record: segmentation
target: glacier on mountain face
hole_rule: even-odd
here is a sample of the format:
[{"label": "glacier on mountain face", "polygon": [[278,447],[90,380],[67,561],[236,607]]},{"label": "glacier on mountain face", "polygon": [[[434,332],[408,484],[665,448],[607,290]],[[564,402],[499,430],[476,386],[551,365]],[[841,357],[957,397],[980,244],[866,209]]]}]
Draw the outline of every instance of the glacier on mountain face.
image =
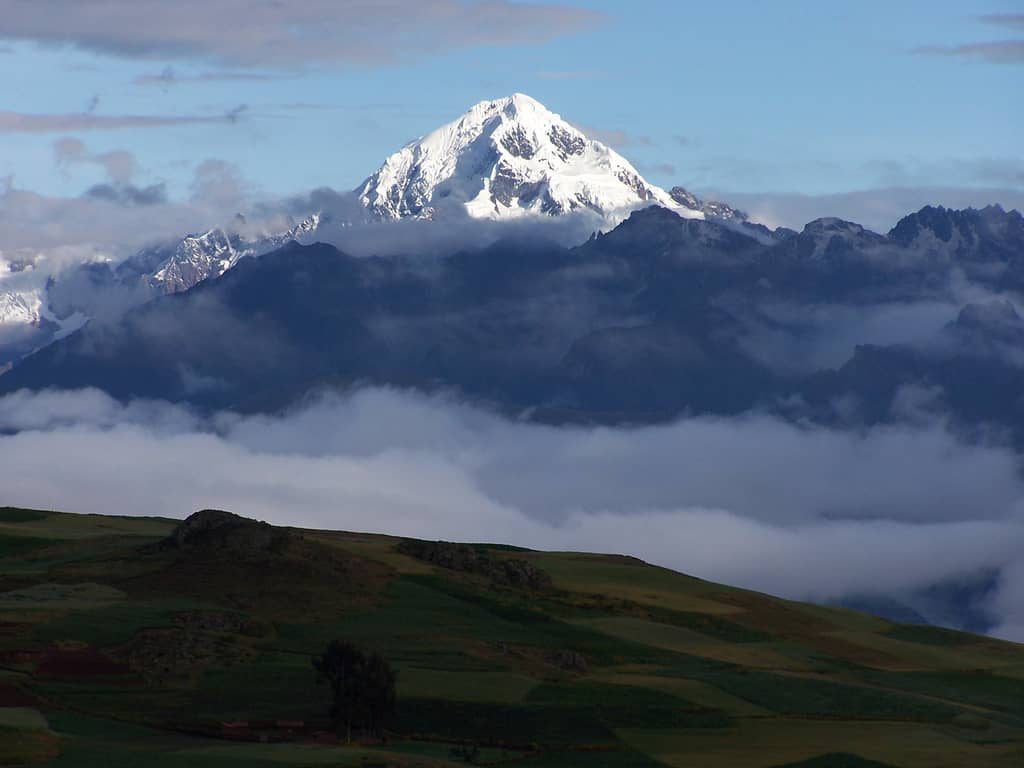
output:
[{"label": "glacier on mountain face", "polygon": [[356,190],[367,209],[385,221],[410,217],[435,218],[451,207],[460,207],[472,218],[507,219],[532,215],[555,216],[585,211],[614,226],[632,210],[654,204],[670,208],[686,218],[703,218],[704,213],[679,205],[666,191],[647,182],[632,165],[610,147],[591,139],[528,95],[516,94],[505,98],[478,103],[459,118],[410,143],[394,154]]}]

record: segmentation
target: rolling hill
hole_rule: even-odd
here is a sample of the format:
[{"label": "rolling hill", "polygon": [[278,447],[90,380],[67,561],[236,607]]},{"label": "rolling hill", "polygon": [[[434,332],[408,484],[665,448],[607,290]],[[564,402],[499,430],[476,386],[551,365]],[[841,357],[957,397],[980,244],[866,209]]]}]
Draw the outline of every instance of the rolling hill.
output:
[{"label": "rolling hill", "polygon": [[[938,628],[898,624],[855,611],[803,604],[704,581],[618,555],[531,551],[497,545],[412,541],[382,535],[280,528],[209,509],[181,521],[74,514],[5,508],[0,509],[0,763],[69,766],[435,766],[477,764],[526,768],[557,766],[640,768],[699,766],[743,768],[1020,766],[1024,761],[1024,646]],[[327,726],[327,690],[316,685],[310,659],[337,637],[380,652],[398,671],[398,709],[385,742],[338,743]]]}]

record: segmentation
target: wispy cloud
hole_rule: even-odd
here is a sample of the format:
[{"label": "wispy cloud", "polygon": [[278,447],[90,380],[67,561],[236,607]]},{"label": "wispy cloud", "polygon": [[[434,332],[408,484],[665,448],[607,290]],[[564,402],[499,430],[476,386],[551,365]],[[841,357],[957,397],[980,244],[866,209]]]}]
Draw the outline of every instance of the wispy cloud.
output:
[{"label": "wispy cloud", "polygon": [[984,23],[1013,28],[1024,28],[1024,14],[988,14],[978,16],[977,19]]},{"label": "wispy cloud", "polygon": [[66,171],[72,166],[79,164],[93,164],[101,166],[113,182],[127,182],[133,177],[138,168],[136,160],[133,154],[125,150],[115,150],[99,153],[91,153],[82,141],[71,137],[66,137],[54,142],[54,158],[58,167]]},{"label": "wispy cloud", "polygon": [[[994,63],[1007,64],[1024,63],[1024,40],[1016,39],[1007,40],[981,41],[954,45],[931,45],[919,46],[911,51],[916,54],[943,57],[956,57],[971,58]],[[975,16],[976,21],[986,24],[1005,28],[1016,31],[1024,28],[1024,14],[1013,14],[1001,13]]]},{"label": "wispy cloud", "polygon": [[152,128],[181,125],[237,122],[245,108],[244,104],[240,105],[220,115],[101,115],[86,111],[80,112],[39,114],[0,110],[0,133],[53,133],[140,128]]},{"label": "wispy cloud", "polygon": [[971,57],[995,63],[1008,64],[1024,63],[1024,40],[1004,40],[1000,41],[981,42],[950,46],[935,45],[923,46],[913,49],[914,54],[953,57]]},{"label": "wispy cloud", "polygon": [[140,187],[131,182],[138,169],[137,160],[131,152],[124,150],[114,150],[96,153],[89,151],[83,141],[73,137],[63,137],[53,144],[55,164],[66,173],[76,165],[95,165],[103,169],[110,181],[93,185],[83,194],[83,198],[107,202],[125,206],[148,206],[167,202],[167,187],[163,182]]},{"label": "wispy cloud", "polygon": [[603,13],[559,3],[522,3],[509,0],[377,0],[371,4],[357,0],[306,0],[301,3],[285,3],[274,0],[181,0],[172,4],[159,0],[107,0],[102,3],[84,3],[79,0],[35,0],[6,4],[0,24],[0,39],[66,44],[121,57],[160,59],[177,58],[204,59],[233,67],[269,66],[289,68],[314,63],[388,64],[462,47],[545,41],[592,27],[606,19]]},{"label": "wispy cloud", "polygon": [[180,74],[172,67],[168,66],[158,73],[151,73],[138,76],[133,81],[136,85],[158,86],[166,89],[175,85],[193,83],[235,82],[265,82],[286,79],[287,75],[264,72],[248,71],[208,71],[195,74]]},{"label": "wispy cloud", "polygon": [[633,162],[634,167],[643,174],[659,174],[665,176],[676,176],[678,169],[676,165],[670,162],[646,162],[637,160]]},{"label": "wispy cloud", "polygon": [[876,175],[878,187],[904,187],[927,186],[939,179],[967,185],[988,185],[1024,188],[1024,159],[1007,156],[993,157],[951,158],[941,161],[924,162],[913,158],[898,160],[890,159],[870,161],[863,165],[863,169]]},{"label": "wispy cloud", "polygon": [[[169,190],[157,179],[142,183],[110,179],[90,187],[81,195],[56,197],[44,195],[17,186],[12,178],[0,178],[0,227],[5,255],[43,256],[50,266],[37,265],[40,274],[48,274],[66,265],[92,259],[98,254],[117,259],[127,256],[146,244],[180,238],[184,233],[202,231],[228,221],[240,210],[253,211],[252,185],[238,175],[237,169],[222,161],[205,159],[195,168],[189,199],[169,199]],[[275,216],[279,208],[265,210],[247,217],[254,227],[260,227],[267,217]],[[280,231],[288,226],[287,217],[268,225],[270,231]]]},{"label": "wispy cloud", "polygon": [[309,102],[289,102],[272,105],[278,109],[299,111],[308,110],[320,110],[341,109],[341,105]]},{"label": "wispy cloud", "polygon": [[655,146],[656,142],[649,136],[636,134],[620,129],[606,129],[574,123],[573,125],[589,138],[595,140],[612,147],[619,148],[633,146]]},{"label": "wispy cloud", "polygon": [[149,206],[162,204],[167,202],[167,193],[166,184],[160,183],[140,187],[130,183],[103,183],[92,186],[84,193],[84,197],[125,206]]},{"label": "wispy cloud", "polygon": [[538,78],[545,80],[559,81],[564,80],[571,80],[592,79],[598,77],[601,73],[595,70],[544,70],[536,73]]}]

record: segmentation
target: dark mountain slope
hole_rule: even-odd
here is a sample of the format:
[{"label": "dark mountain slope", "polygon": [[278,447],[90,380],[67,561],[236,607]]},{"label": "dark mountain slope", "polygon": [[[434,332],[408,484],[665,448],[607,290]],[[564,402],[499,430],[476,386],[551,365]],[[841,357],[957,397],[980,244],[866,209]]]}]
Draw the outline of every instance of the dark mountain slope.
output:
[{"label": "dark mountain slope", "polygon": [[[261,257],[245,259],[222,276],[179,295],[158,299],[113,322],[93,324],[30,357],[0,378],[0,389],[97,386],[119,397],[163,398],[209,408],[276,409],[319,387],[349,387],[369,383],[453,391],[512,413],[529,411],[539,418],[616,422],[663,420],[685,413],[733,414],[753,408],[793,412],[776,404],[806,402],[799,416],[830,420],[831,402],[855,395],[866,423],[895,418],[892,399],[905,386],[939,388],[954,417],[969,425],[992,420],[1012,430],[1022,429],[1019,398],[1021,336],[1011,321],[987,320],[972,309],[939,335],[899,344],[854,344],[814,318],[837,307],[849,316],[870,315],[877,307],[945,303],[953,313],[954,289],[968,272],[988,290],[1003,285],[1018,267],[1021,215],[996,208],[958,212],[930,208],[906,218],[887,237],[837,219],[812,221],[802,231],[764,243],[729,222],[686,220],[667,210],[654,207],[636,212],[618,227],[571,250],[532,240],[502,240],[486,249],[437,259],[393,258],[355,259],[327,245],[289,246]],[[803,337],[833,333],[850,351],[846,364],[819,371],[784,360],[773,346],[758,346],[765,333],[799,343]]]}]

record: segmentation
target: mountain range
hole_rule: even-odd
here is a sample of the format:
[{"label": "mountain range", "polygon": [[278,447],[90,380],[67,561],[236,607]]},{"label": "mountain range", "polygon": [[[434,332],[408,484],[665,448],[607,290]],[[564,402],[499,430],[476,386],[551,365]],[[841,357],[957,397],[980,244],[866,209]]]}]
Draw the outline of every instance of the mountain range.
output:
[{"label": "mountain range", "polygon": [[[764,237],[771,237],[769,229],[748,223],[746,215],[720,202],[704,202],[679,186],[668,192],[650,183],[617,152],[584,133],[525,94],[515,94],[505,98],[481,102],[454,121],[404,146],[350,194],[353,202],[342,220],[322,210],[311,210],[282,231],[253,233],[242,217],[218,227],[147,247],[120,263],[91,263],[56,277],[67,284],[62,288],[37,282],[7,291],[0,281],[0,367],[77,328],[106,309],[88,301],[98,289],[115,289],[123,303],[138,304],[160,295],[184,291],[235,266],[240,259],[267,253],[293,240],[307,243],[334,238],[351,224],[412,219],[509,221],[571,216],[586,218],[592,230],[609,229],[638,207],[656,204],[692,218],[714,217],[740,225]],[[94,290],[82,291],[83,280]]]},{"label": "mountain range", "polygon": [[[667,191],[650,184],[622,157],[523,95],[479,103],[457,120],[400,149],[337,206],[302,210],[282,231],[257,234],[241,216],[223,227],[147,247],[123,261],[81,264],[27,290],[7,290],[29,267],[0,263],[0,371],[0,395],[21,390],[98,388],[120,399],[168,400],[202,411],[274,412],[323,391],[378,385],[441,392],[518,419],[553,424],[635,425],[667,422],[686,416],[768,415],[799,425],[847,430],[882,424],[943,424],[967,442],[985,437],[1024,450],[1024,324],[1017,307],[1024,290],[1024,218],[1017,210],[923,207],[883,234],[837,218],[816,219],[798,231],[765,227],[724,202],[702,200],[679,185]],[[849,596],[848,604],[900,619],[928,619],[984,631],[987,619],[969,615],[997,578],[989,573],[966,591],[960,581],[934,594]],[[414,242],[397,255],[355,255],[344,248],[347,233],[458,231],[469,221],[489,226],[498,237],[423,252]],[[538,222],[580,222],[591,237],[571,244],[553,240]]]},{"label": "mountain range", "polygon": [[546,420],[612,423],[662,421],[686,413],[732,414],[758,409],[823,423],[874,423],[903,418],[908,392],[927,392],[929,407],[949,409],[954,420],[972,428],[991,421],[1024,435],[1024,406],[1020,400],[1024,327],[1010,299],[1024,291],[1024,219],[1016,210],[924,207],[882,235],[838,218],[817,219],[798,231],[766,228],[724,203],[703,201],[680,186],[667,191],[646,182],[624,158],[523,94],[474,105],[465,115],[392,154],[351,196],[361,221],[385,230],[395,219],[419,219],[428,227],[453,227],[467,219],[536,221],[583,216],[597,234],[570,248],[526,233],[439,256],[355,257],[326,243],[357,222],[319,209],[278,234],[243,235],[245,221],[143,250],[119,264],[93,263],[67,271],[33,294],[0,293],[0,363],[14,368],[0,378],[0,389],[98,386],[120,397],[164,398],[204,407],[256,410],[280,407],[316,388],[374,383],[451,391],[509,412]]},{"label": "mountain range", "polygon": [[[725,222],[684,217],[657,206],[636,211],[618,227],[573,248],[515,238],[438,258],[353,257],[329,245],[292,242],[184,291],[156,299],[108,321],[94,322],[24,359],[0,379],[0,391],[97,386],[119,397],[161,398],[211,409],[273,410],[321,387],[351,387],[367,383],[450,391],[510,413],[551,422],[629,423],[665,421],[686,413],[735,414],[755,409],[825,424],[880,423],[903,420],[908,393],[927,393],[929,406],[944,409],[967,428],[993,423],[1024,439],[1023,323],[1011,302],[990,297],[1024,291],[1024,217],[1014,211],[925,209],[904,219],[886,236],[834,218],[811,222],[801,232],[767,243]],[[894,307],[927,320],[907,323],[907,337],[877,339],[870,322]]]}]

